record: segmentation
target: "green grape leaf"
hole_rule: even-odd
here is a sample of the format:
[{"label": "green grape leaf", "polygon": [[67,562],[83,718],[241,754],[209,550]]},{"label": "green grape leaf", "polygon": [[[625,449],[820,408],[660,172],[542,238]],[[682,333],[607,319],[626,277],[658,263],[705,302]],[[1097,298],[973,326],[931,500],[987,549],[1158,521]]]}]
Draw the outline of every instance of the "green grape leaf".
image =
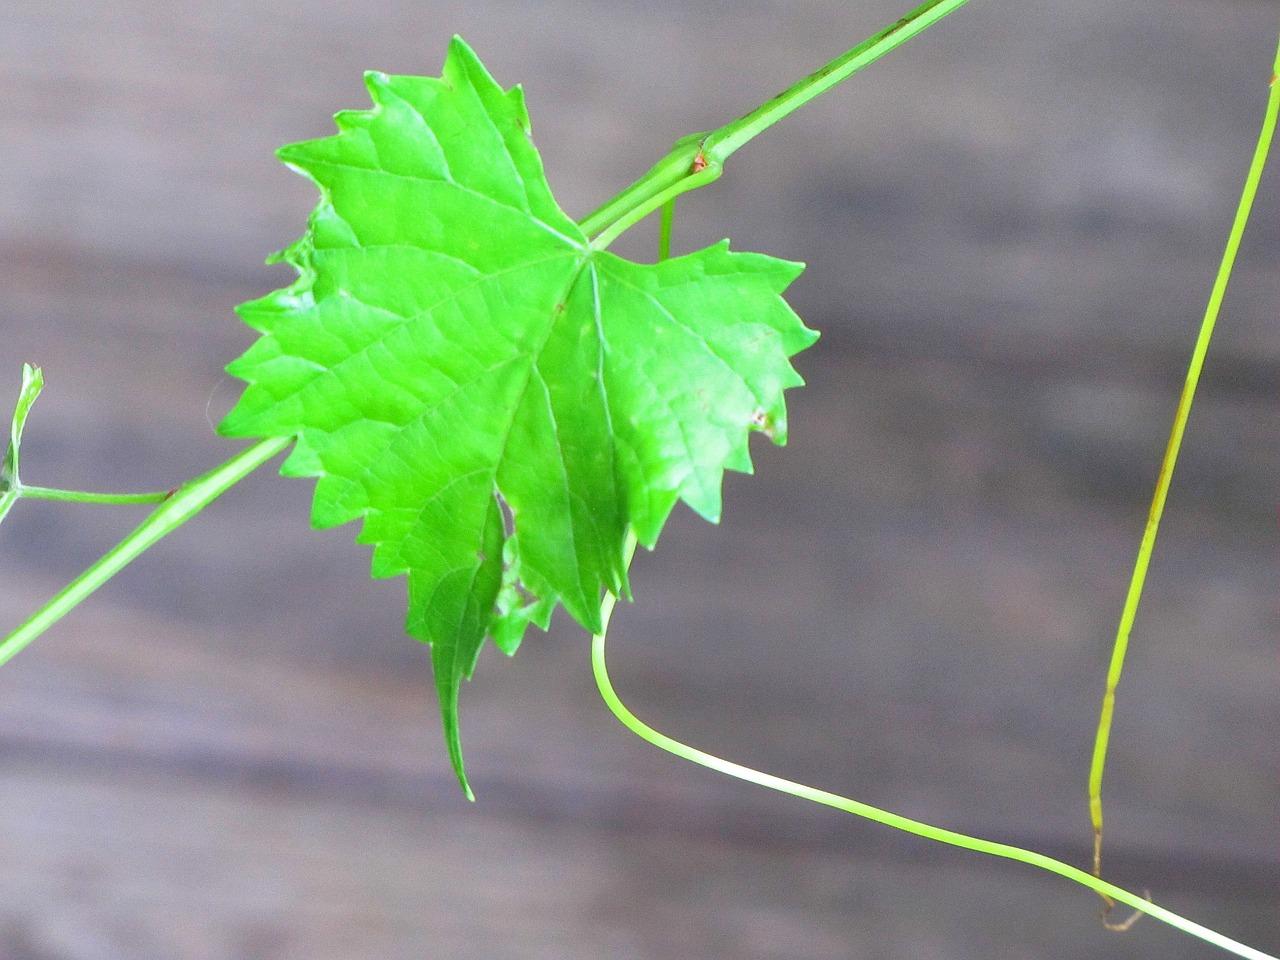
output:
[{"label": "green grape leaf", "polygon": [[44,381],[41,369],[25,363],[22,368],[22,381],[18,399],[11,421],[9,440],[5,455],[0,464],[0,521],[4,520],[21,493],[19,470],[20,450],[23,432],[30,410],[43,389]]},{"label": "green grape leaf", "polygon": [[636,264],[595,247],[554,199],[532,140],[522,90],[500,88],[465,42],[453,39],[441,78],[366,74],[373,109],[337,113],[338,135],[282,147],[281,160],[313,181],[322,195],[304,236],[272,259],[290,263],[300,275],[292,285],[237,308],[242,320],[263,334],[227,371],[249,384],[219,430],[235,437],[297,437],[283,474],[317,478],[312,518],[317,528],[364,520],[357,540],[373,546],[373,577],[408,576],[407,633],[430,644],[450,757],[468,795],[456,716],[460,684],[471,675],[486,636],[513,653],[529,623],[545,628],[557,603],[589,631],[599,630],[601,590],[627,594],[625,543],[629,531],[651,549],[677,498],[714,523],[720,515],[723,470],[750,471],[748,433],[760,429],[782,444],[786,427],[783,391],[802,382],[787,359],[816,340],[780,296],[803,266],[756,254],[731,252],[727,242],[657,264]]}]

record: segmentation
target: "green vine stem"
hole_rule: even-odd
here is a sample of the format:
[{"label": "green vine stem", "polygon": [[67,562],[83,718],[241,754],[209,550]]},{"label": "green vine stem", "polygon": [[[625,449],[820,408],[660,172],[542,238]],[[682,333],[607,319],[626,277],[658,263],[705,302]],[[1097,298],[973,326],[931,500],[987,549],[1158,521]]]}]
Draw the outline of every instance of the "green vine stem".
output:
[{"label": "green vine stem", "polygon": [[[1280,84],[1276,81],[1280,68],[1280,50],[1278,46],[1270,80],[1270,89],[1262,126],[1227,242],[1193,351],[1158,476],[1151,505],[1116,632],[1095,739],[1088,782],[1089,807],[1093,830],[1093,873],[1100,877],[1103,827],[1102,784],[1115,706],[1116,690],[1121,678],[1128,646],[1179,452],[1210,342],[1274,136],[1280,111]],[[1104,916],[1112,905],[1104,892]]]},{"label": "green vine stem", "polygon": [[[715,181],[721,174],[724,159],[765,129],[965,4],[966,0],[930,0],[738,120],[730,122],[711,134],[696,134],[682,139],[650,172],[578,224],[587,235],[596,234],[591,246],[600,250],[652,212],[675,201],[676,196]],[[285,449],[293,438],[277,438],[251,447],[214,470],[165,495],[159,507],[146,521],[0,643],[0,665],[4,664],[146,549],[195,515],[229,487]],[[36,394],[42,384],[38,370],[24,366],[24,403],[29,379]],[[17,498],[16,488],[0,490],[0,519]],[[662,235],[669,253],[670,221]],[[84,494],[77,499],[104,496]],[[74,499],[69,496],[48,499]]]},{"label": "green vine stem", "polygon": [[717,180],[728,157],[766,129],[963,6],[968,0],[929,0],[753,110],[715,130],[684,137],[643,176],[579,222],[587,235],[598,234],[596,247],[605,246],[621,232],[681,194]]},{"label": "green vine stem", "polygon": [[165,536],[184,524],[247,475],[285,450],[293,438],[274,438],[259,443],[241,452],[213,470],[182,485],[121,542],[60,591],[44,606],[0,643],[0,666],[5,663],[137,557]]},{"label": "green vine stem", "polygon": [[[639,720],[619,698],[608,675],[605,654],[606,632],[617,598],[607,593],[601,605],[602,631],[592,639],[592,668],[600,695],[613,714],[628,730],[655,746],[676,756],[732,777],[858,816],[920,837],[983,854],[1018,861],[1065,878],[1141,912],[1247,960],[1278,960],[1273,956],[1229,938],[1078,868],[1045,855],[1011,845],[970,836],[899,815],[855,800],[758,771],[691,747],[661,733]],[[629,543],[628,558],[635,545],[633,538]]]}]

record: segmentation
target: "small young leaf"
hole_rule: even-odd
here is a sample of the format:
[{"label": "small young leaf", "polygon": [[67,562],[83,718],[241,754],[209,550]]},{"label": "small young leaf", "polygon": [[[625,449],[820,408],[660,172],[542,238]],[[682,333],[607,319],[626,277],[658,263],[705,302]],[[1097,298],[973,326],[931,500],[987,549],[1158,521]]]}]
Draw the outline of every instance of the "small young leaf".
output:
[{"label": "small young leaf", "polygon": [[17,403],[12,417],[9,440],[5,455],[0,464],[0,521],[3,521],[20,495],[19,461],[22,436],[26,421],[31,409],[43,388],[43,375],[40,369],[24,362],[22,370],[22,382]]},{"label": "small young leaf", "polygon": [[298,281],[237,311],[262,337],[227,370],[249,384],[219,429],[236,437],[298,437],[283,473],[317,478],[312,523],[322,528],[363,519],[358,541],[372,545],[374,577],[408,576],[408,633],[430,644],[451,759],[467,793],[457,723],[458,688],[471,674],[486,635],[512,653],[529,622],[544,628],[558,602],[587,630],[598,630],[601,590],[626,591],[624,543],[629,528],[651,548],[677,498],[711,521],[719,519],[723,470],[749,471],[748,432],[756,429],[785,442],[784,389],[802,383],[787,359],[816,340],[781,298],[803,267],[757,254],[731,252],[727,242],[652,266],[633,263],[596,248],[555,202],[531,138],[522,92],[500,88],[467,45],[455,37],[439,79],[367,73],[373,110],[338,113],[338,135],[284,147],[280,158],[314,182],[322,194],[303,237],[276,257],[297,268]]}]

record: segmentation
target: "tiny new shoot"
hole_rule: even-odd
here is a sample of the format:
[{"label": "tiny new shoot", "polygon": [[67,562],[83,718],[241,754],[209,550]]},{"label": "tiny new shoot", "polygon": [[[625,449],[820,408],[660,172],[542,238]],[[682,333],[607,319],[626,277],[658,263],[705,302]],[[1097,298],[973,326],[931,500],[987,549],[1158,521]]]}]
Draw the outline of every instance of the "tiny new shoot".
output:
[{"label": "tiny new shoot", "polygon": [[23,431],[32,408],[45,385],[41,369],[24,363],[19,397],[11,421],[9,441],[3,461],[0,465],[0,521],[4,520],[13,505],[20,499],[30,499],[105,505],[144,505],[161,503],[173,494],[173,490],[138,493],[105,493],[52,488],[24,483],[18,474]]}]

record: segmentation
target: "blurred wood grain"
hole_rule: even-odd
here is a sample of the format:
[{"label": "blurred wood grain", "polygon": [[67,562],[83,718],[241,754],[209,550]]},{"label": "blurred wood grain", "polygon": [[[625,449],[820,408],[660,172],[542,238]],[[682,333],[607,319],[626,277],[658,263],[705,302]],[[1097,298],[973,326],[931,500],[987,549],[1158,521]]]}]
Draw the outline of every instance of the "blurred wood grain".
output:
[{"label": "blurred wood grain", "polygon": [[[1260,117],[1280,7],[1268,0],[976,3],[742,152],[721,184],[682,203],[678,247],[719,239],[810,262],[793,302],[825,338],[800,364],[810,386],[793,395],[789,449],[758,448],[756,477],[730,477],[719,529],[678,511],[656,554],[637,559],[635,604],[619,612],[611,646],[618,689],[642,717],[713,752],[923,818],[1087,862],[1084,775],[1110,639],[1181,376]],[[402,636],[402,584],[370,582],[350,530],[310,532],[306,485],[263,473],[151,552],[0,673],[0,960],[671,958],[1194,958],[1209,949],[1147,921],[1123,937],[1100,931],[1091,895],[1017,867],[960,854],[720,779],[655,752],[618,728],[594,694],[586,638],[564,619],[508,660],[489,650],[463,696],[463,730],[479,804],[460,799],[441,746],[425,650]],[[582,212],[635,176],[676,137],[736,114],[902,12],[892,3],[581,0],[252,4],[50,2],[0,8],[0,378],[37,361],[50,382],[30,425],[23,467],[33,483],[124,489],[173,484],[227,457],[210,427],[236,394],[220,368],[252,339],[229,309],[286,278],[259,262],[301,229],[312,192],[271,158],[277,144],[327,132],[333,110],[362,103],[362,68],[434,73],[449,33],[462,32],[504,82],[524,81],[550,176],[567,208]],[[1265,949],[1279,949],[1277,479],[1280,475],[1280,175],[1268,173],[1194,416],[1121,696],[1107,789],[1108,871],[1174,909]],[[14,624],[128,529],[136,513],[22,502],[0,531],[0,624]],[[640,230],[622,249],[647,258],[653,235]]]}]

